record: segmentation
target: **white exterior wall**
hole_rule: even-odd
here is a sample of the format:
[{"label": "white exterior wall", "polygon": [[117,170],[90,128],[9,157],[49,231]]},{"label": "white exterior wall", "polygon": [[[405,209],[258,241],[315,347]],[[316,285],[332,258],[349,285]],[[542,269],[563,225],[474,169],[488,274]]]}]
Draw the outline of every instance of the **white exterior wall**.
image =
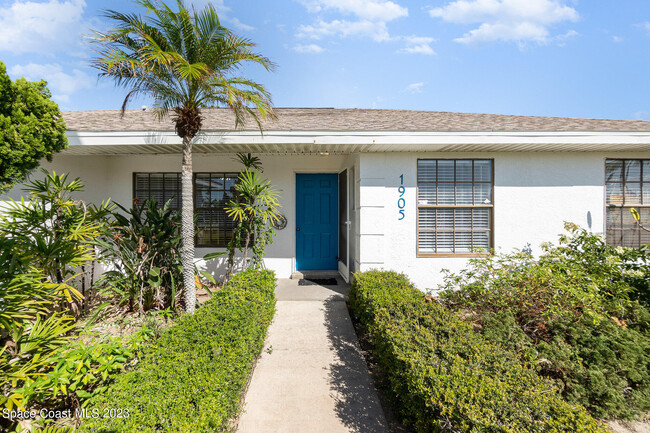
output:
[{"label": "white exterior wall", "polygon": [[[71,178],[80,177],[85,186],[84,191],[77,196],[89,203],[100,203],[108,198],[128,208],[132,202],[134,172],[180,172],[181,162],[181,155],[84,156],[55,155],[52,163],[43,162],[42,167],[48,170],[54,170],[58,173],[69,173]],[[287,227],[282,230],[277,230],[273,243],[267,247],[265,263],[268,268],[275,271],[278,278],[288,278],[295,269],[295,243],[296,239],[295,210],[295,173],[338,173],[354,162],[354,158],[347,155],[314,156],[284,155],[261,155],[265,178],[268,178],[280,194],[281,211],[287,218]],[[224,154],[194,154],[193,161],[194,172],[236,172],[242,169],[242,165],[234,159],[236,155]],[[211,261],[208,270],[217,277],[221,276],[224,267],[224,259]],[[202,257],[209,252],[226,250],[213,248],[196,248],[196,257]],[[15,187],[8,195],[17,200],[22,192]],[[199,262],[198,266],[205,269],[205,263]],[[39,172],[35,172],[34,177],[42,177]]]},{"label": "white exterior wall", "polygon": [[[42,161],[40,167],[33,171],[28,178],[28,180],[44,178],[40,168],[60,174],[69,173],[69,181],[77,177],[82,179],[85,186],[83,190],[74,195],[79,199],[91,203],[97,203],[108,198],[107,169],[107,157],[101,156],[73,156],[55,155],[52,162]],[[0,196],[0,202],[7,198],[11,198],[15,200],[19,200],[21,196],[26,196],[19,184],[5,194]]]},{"label": "white exterior wall", "polygon": [[[359,200],[360,225],[359,238],[360,246],[359,269],[383,268],[407,273],[421,290],[436,289],[443,280],[442,268],[457,272],[467,264],[468,258],[430,257],[417,257],[417,229],[416,225],[417,209],[416,187],[417,159],[483,158],[494,159],[494,240],[497,251],[507,252],[515,248],[521,249],[530,245],[534,253],[540,253],[540,243],[547,241],[556,242],[559,234],[563,233],[564,222],[568,220],[599,234],[604,232],[605,158],[650,158],[650,152],[632,153],[470,153],[433,153],[373,153],[361,154],[359,176],[360,191]],[[404,220],[399,220],[398,206],[400,177],[403,173],[406,205]]]},{"label": "white exterior wall", "polygon": [[[295,174],[301,172],[336,173],[348,168],[350,185],[354,190],[349,217],[352,222],[350,234],[350,262],[352,271],[380,268],[406,272],[421,290],[436,289],[442,281],[442,268],[457,272],[467,264],[467,258],[417,257],[416,245],[417,229],[416,171],[418,158],[494,158],[494,239],[497,250],[508,251],[529,246],[537,253],[541,242],[557,240],[565,221],[570,221],[601,234],[604,230],[604,166],[606,158],[650,158],[650,151],[633,153],[605,152],[473,152],[469,153],[427,152],[364,153],[351,155],[262,155],[264,174],[280,192],[282,209],[288,220],[287,228],[278,232],[273,243],[267,247],[266,265],[281,278],[288,278],[295,268]],[[44,168],[82,178],[86,189],[78,195],[84,201],[97,203],[108,198],[126,206],[131,205],[133,172],[180,171],[181,155],[72,156],[55,154],[53,163],[43,163]],[[240,170],[241,165],[233,160],[234,155],[194,153],[194,172],[228,172]],[[401,173],[404,177],[405,219],[398,220],[398,190]],[[215,265],[216,261],[211,263],[210,271],[219,276],[223,268]],[[200,257],[217,249],[199,248],[195,254]],[[21,192],[15,189],[8,195],[17,199]]]}]

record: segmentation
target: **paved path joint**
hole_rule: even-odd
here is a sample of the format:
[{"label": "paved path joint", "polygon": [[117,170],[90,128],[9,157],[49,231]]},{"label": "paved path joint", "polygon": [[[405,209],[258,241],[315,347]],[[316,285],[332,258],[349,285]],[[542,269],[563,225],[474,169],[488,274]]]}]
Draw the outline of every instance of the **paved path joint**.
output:
[{"label": "paved path joint", "polygon": [[297,280],[278,280],[276,292],[278,298],[276,315],[269,329],[265,348],[255,369],[245,400],[244,413],[239,421],[238,433],[307,433],[334,433],[343,432],[388,433],[387,424],[372,381],[367,370],[345,302],[347,286],[298,286]]}]

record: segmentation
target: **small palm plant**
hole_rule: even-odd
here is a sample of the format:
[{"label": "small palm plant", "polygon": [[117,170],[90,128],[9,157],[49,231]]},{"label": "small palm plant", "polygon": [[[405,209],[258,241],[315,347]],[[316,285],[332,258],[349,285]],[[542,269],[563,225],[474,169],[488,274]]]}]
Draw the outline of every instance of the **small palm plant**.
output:
[{"label": "small palm plant", "polygon": [[[43,169],[44,178],[25,184],[24,189],[29,195],[27,201],[23,198],[19,201],[8,200],[0,217],[0,236],[3,240],[0,258],[12,266],[0,266],[0,280],[12,279],[16,274],[29,273],[35,268],[42,276],[43,280],[57,285],[74,310],[78,308],[77,302],[83,298],[86,285],[86,268],[94,269],[96,255],[95,242],[100,236],[105,217],[112,207],[109,201],[102,203],[99,207],[86,205],[83,201],[75,199],[73,195],[83,189],[83,184],[78,178],[69,180],[67,174],[49,173]],[[83,292],[78,292],[73,282],[79,276]]]},{"label": "small palm plant", "polygon": [[[267,179],[263,179],[261,175],[262,169],[261,161],[256,157],[247,154],[237,154],[238,158],[245,168],[238,178],[233,199],[226,206],[226,214],[234,219],[237,224],[228,248],[229,252],[227,278],[234,272],[234,256],[237,249],[243,252],[243,271],[250,265],[254,267],[263,267],[263,258],[266,246],[272,242],[275,233],[269,223],[279,220],[279,195]],[[249,263],[248,254],[252,250],[251,264]]]},{"label": "small palm plant", "polygon": [[107,10],[105,16],[116,23],[116,27],[106,32],[96,31],[94,41],[99,47],[99,56],[92,65],[100,71],[100,77],[112,78],[117,85],[129,90],[122,107],[122,113],[132,97],[141,95],[153,98],[155,109],[160,119],[171,112],[177,135],[182,138],[182,257],[186,310],[193,313],[196,302],[194,266],[193,186],[192,181],[192,141],[203,128],[201,108],[216,106],[229,107],[235,115],[235,127],[241,126],[251,117],[261,129],[261,120],[273,117],[270,93],[261,85],[237,74],[245,63],[258,64],[270,71],[275,66],[269,59],[252,51],[254,44],[249,40],[237,36],[221,25],[216,10],[210,4],[202,10],[188,9],[183,0],[176,0],[176,11],[162,1],[136,0],[147,12],[146,17]]}]

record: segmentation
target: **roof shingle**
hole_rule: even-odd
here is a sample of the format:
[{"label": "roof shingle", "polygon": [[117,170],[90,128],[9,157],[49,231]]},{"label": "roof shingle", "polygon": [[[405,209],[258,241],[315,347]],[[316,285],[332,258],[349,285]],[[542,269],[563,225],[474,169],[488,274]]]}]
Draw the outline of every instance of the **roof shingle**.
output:
[{"label": "roof shingle", "polygon": [[[650,131],[650,121],[546,117],[423,111],[399,110],[312,108],[275,108],[277,120],[263,122],[263,130],[290,131],[463,131],[471,132],[494,131],[512,132],[523,131]],[[174,125],[168,116],[160,122],[152,110],[127,110],[122,118],[119,110],[97,110],[93,111],[70,111],[62,113],[69,131],[174,131]],[[234,117],[231,111],[225,108],[203,109],[203,131],[227,131],[234,130]],[[250,122],[240,129],[253,131],[257,130],[257,124]]]}]

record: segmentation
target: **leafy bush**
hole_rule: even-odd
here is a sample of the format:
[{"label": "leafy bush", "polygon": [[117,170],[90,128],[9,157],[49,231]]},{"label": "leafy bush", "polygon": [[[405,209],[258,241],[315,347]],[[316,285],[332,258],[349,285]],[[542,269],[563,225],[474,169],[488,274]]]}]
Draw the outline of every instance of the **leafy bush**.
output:
[{"label": "leafy bush", "polygon": [[155,200],[148,200],[140,205],[128,210],[118,204],[119,211],[112,213],[114,220],[109,228],[104,229],[105,240],[98,242],[102,249],[102,260],[110,265],[111,269],[102,276],[98,284],[103,294],[115,298],[119,304],[128,304],[130,312],[136,309],[140,312],[152,309],[159,310],[176,307],[176,303],[183,299],[180,295],[183,285],[181,253],[181,237],[180,232],[181,214],[169,208],[171,200],[159,208]]},{"label": "leafy bush", "polygon": [[[102,219],[108,208],[106,204],[97,209],[73,198],[73,193],[83,187],[78,178],[68,182],[68,176],[46,173],[44,179],[28,183],[25,188],[29,193],[28,200],[10,201],[0,216],[0,390],[0,406],[10,409],[17,408],[21,410],[61,404],[58,391],[65,394],[67,390],[53,390],[42,379],[54,373],[76,330],[76,315],[80,310],[85,279],[84,267],[93,265],[95,254],[92,242],[99,236]],[[10,427],[15,423],[2,418],[0,428]],[[81,276],[81,293],[75,279]],[[67,385],[64,378],[58,385]]]},{"label": "leafy bush", "polygon": [[88,420],[82,427],[83,431],[104,432],[210,432],[225,431],[238,411],[243,389],[250,374],[255,360],[261,351],[268,326],[273,316],[275,301],[275,278],[273,272],[248,270],[234,276],[224,288],[218,291],[194,313],[182,316],[174,326],[164,332],[134,370],[118,376],[106,394],[91,401],[91,405],[96,408],[120,408],[128,410],[128,418]]},{"label": "leafy bush", "polygon": [[499,343],[518,353],[524,362],[532,363],[542,376],[555,380],[566,400],[583,405],[597,417],[631,418],[650,409],[650,313],[636,299],[642,298],[650,273],[648,251],[609,246],[602,238],[568,224],[569,234],[561,237],[559,246],[545,245],[544,252],[538,260],[527,254],[519,253],[499,255],[471,261],[470,266],[459,274],[447,277],[447,290],[441,296],[445,305],[457,311],[480,330],[489,341]]},{"label": "leafy bush", "polygon": [[12,81],[6,72],[6,65],[0,61],[0,192],[3,192],[18,182],[22,182],[27,174],[38,166],[43,157],[51,162],[53,154],[67,148],[66,126],[64,120],[56,103],[50,100],[51,95],[45,81],[30,82],[23,78]]},{"label": "leafy bush", "polygon": [[112,376],[123,370],[128,363],[133,362],[138,350],[145,346],[150,332],[144,327],[140,332],[132,335],[125,341],[115,337],[87,343],[79,339],[58,348],[43,358],[48,363],[41,373],[25,380],[19,388],[14,389],[9,398],[9,410],[14,404],[18,408],[70,408],[74,410],[86,406],[90,398],[105,392]]},{"label": "leafy bush", "polygon": [[0,404],[10,410],[15,406],[22,410],[26,409],[26,402],[23,397],[22,388],[36,380],[51,369],[57,351],[69,343],[71,338],[68,334],[75,328],[74,320],[70,316],[60,313],[51,313],[48,317],[39,311],[33,313],[27,310],[17,320],[10,322],[8,327],[0,329],[4,344],[0,349],[0,386],[2,393]]},{"label": "leafy bush", "polygon": [[350,307],[365,327],[374,346],[380,367],[386,375],[402,416],[420,432],[607,432],[583,408],[565,403],[550,382],[539,377],[532,368],[522,365],[514,353],[487,341],[467,324],[416,289],[404,275],[391,272],[370,271],[356,274],[350,292]]},{"label": "leafy bush", "polygon": [[[67,174],[60,175],[43,171],[45,175],[43,180],[34,180],[23,187],[30,194],[19,201],[10,200],[0,215],[0,236],[2,249],[0,259],[5,264],[0,271],[0,280],[9,281],[22,274],[38,273],[44,282],[53,283],[65,294],[65,298],[73,309],[78,309],[72,298],[82,299],[86,285],[85,269],[93,266],[96,255],[93,243],[100,237],[105,216],[110,209],[110,204],[106,202],[97,207],[85,203],[74,198],[74,193],[83,190],[83,183],[77,178],[69,181]],[[74,281],[75,277],[81,277],[79,284]]]},{"label": "leafy bush", "polygon": [[566,224],[570,234],[560,236],[560,245],[556,247],[549,243],[542,245],[543,253],[537,260],[530,254],[517,251],[511,254],[503,254],[472,260],[467,268],[456,275],[450,274],[446,277],[445,297],[449,304],[461,303],[476,312],[512,309],[533,325],[564,318],[586,317],[597,321],[609,317],[611,308],[627,308],[629,297],[636,298],[650,276],[650,254],[642,250],[610,246],[599,236],[580,229],[576,225]]}]

